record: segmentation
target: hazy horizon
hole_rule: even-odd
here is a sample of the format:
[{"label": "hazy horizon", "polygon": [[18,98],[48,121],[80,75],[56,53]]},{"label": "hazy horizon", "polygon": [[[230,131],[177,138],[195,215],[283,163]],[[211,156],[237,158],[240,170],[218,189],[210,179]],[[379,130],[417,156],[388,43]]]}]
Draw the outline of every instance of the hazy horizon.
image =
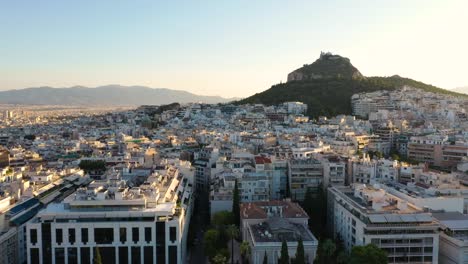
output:
[{"label": "hazy horizon", "polygon": [[0,91],[44,86],[57,87],[85,86],[92,87],[114,84],[128,86],[135,85],[182,90],[201,95],[216,95],[224,97],[246,97],[265,90],[274,84],[285,81],[288,73],[317,59],[321,51],[328,51],[350,58],[352,64],[367,76],[390,76],[395,74],[449,89],[468,85],[464,63],[468,58],[468,37],[463,33],[468,25],[464,15],[468,2],[459,0],[445,1],[393,1],[389,2],[363,1],[329,1],[322,3],[303,1],[277,2],[273,1],[199,2],[164,3],[153,1],[93,1],[65,2],[56,0],[34,1],[19,1],[0,3],[0,31],[3,40],[0,44]]}]

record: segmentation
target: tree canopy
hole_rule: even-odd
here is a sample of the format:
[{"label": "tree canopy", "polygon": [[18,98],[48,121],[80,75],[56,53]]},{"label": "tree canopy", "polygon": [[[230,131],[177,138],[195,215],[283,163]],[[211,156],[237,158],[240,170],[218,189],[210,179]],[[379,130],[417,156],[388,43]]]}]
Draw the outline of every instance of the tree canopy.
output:
[{"label": "tree canopy", "polygon": [[350,260],[349,264],[368,264],[381,263],[383,264],[388,263],[387,252],[377,247],[376,245],[372,244],[367,244],[369,245],[361,246],[354,246],[351,251]]}]

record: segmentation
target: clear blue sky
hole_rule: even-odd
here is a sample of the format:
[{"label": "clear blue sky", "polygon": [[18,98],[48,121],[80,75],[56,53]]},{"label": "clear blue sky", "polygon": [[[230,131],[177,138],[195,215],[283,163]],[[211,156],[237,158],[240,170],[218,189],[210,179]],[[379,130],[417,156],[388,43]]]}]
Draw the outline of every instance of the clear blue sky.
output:
[{"label": "clear blue sky", "polygon": [[66,87],[76,85],[96,86],[108,84],[141,85],[179,89],[201,94],[244,97],[262,91],[281,81],[285,81],[287,73],[316,59],[321,51],[330,51],[350,58],[352,63],[365,75],[402,75],[446,88],[468,85],[468,20],[466,16],[468,1],[411,0],[325,1],[278,1],[274,0],[236,1],[155,1],[82,0],[78,1],[48,0],[15,0],[0,2],[0,90],[40,86]]}]

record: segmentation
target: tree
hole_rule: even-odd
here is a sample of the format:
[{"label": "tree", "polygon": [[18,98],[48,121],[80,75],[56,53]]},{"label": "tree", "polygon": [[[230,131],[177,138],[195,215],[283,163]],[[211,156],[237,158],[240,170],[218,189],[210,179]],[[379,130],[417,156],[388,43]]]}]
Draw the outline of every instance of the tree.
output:
[{"label": "tree", "polygon": [[248,257],[250,256],[251,250],[249,242],[244,240],[240,245],[240,252],[242,259],[242,263],[248,263]]},{"label": "tree", "polygon": [[94,263],[95,264],[102,264],[102,260],[99,248],[100,247],[96,247],[95,250]]},{"label": "tree", "polygon": [[312,211],[314,204],[314,199],[311,188],[307,188],[304,198],[303,204],[303,208],[307,213],[310,217],[312,215]]},{"label": "tree", "polygon": [[326,239],[322,245],[322,251],[324,258],[325,263],[329,263],[330,262],[332,257],[335,253],[336,249],[336,246],[334,242],[330,239]]},{"label": "tree", "polygon": [[24,138],[25,139],[33,141],[35,140],[36,136],[32,134],[27,134],[29,135],[25,135]]},{"label": "tree", "polygon": [[234,262],[233,257],[234,259],[234,240],[238,235],[239,232],[237,227],[234,225],[230,225],[229,227],[228,225],[227,232],[229,237],[231,241],[231,264],[235,263]]},{"label": "tree", "polygon": [[263,264],[268,264],[268,259],[266,251],[265,251],[263,260]]},{"label": "tree", "polygon": [[234,224],[234,217],[232,212],[226,211],[221,211],[216,213],[215,213],[212,218],[212,223],[213,225],[218,227],[222,227]]},{"label": "tree", "polygon": [[286,191],[285,196],[286,198],[290,198],[291,197],[290,190],[289,176],[287,176],[286,179]]},{"label": "tree", "polygon": [[237,178],[235,181],[235,184],[233,192],[233,200],[232,211],[235,225],[238,227],[240,226],[240,202],[238,185]]},{"label": "tree", "polygon": [[288,248],[286,240],[283,240],[281,248],[281,255],[279,261],[278,259],[278,264],[289,264],[289,257]]},{"label": "tree", "polygon": [[306,262],[304,248],[303,242],[301,237],[300,239],[299,237],[298,244],[296,251],[295,259],[294,263],[297,264],[305,264]]},{"label": "tree", "polygon": [[373,244],[369,244],[365,246],[354,246],[351,251],[350,260],[349,264],[363,264],[384,263],[388,263],[387,252],[377,247],[377,246]]},{"label": "tree", "polygon": [[220,253],[218,254],[217,255],[213,257],[212,262],[212,263],[217,264],[226,264],[227,262],[227,257]]},{"label": "tree", "polygon": [[204,243],[205,253],[210,259],[214,257],[217,253],[217,252],[220,247],[219,238],[219,234],[218,230],[214,229],[210,229],[205,232],[204,237]]}]

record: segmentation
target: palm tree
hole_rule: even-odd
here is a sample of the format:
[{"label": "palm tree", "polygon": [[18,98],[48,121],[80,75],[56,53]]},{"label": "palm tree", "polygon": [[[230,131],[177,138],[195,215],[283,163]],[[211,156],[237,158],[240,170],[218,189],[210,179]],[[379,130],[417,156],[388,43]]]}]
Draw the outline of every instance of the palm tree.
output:
[{"label": "palm tree", "polygon": [[249,255],[250,255],[251,251],[250,244],[249,245],[248,241],[243,241],[240,245],[240,252],[242,257],[243,263],[248,261],[244,261],[247,260]]},{"label": "palm tree", "polygon": [[221,254],[217,254],[213,259],[212,262],[215,264],[226,264],[227,262],[226,256],[225,256]]},{"label": "palm tree", "polygon": [[102,260],[99,248],[97,246],[95,249],[94,263],[97,264],[102,264]]},{"label": "palm tree", "polygon": [[231,240],[231,264],[234,264],[234,254],[233,250],[234,244],[234,240],[238,235],[239,232],[236,226],[235,225],[231,225],[227,227],[227,233],[229,237]]}]

